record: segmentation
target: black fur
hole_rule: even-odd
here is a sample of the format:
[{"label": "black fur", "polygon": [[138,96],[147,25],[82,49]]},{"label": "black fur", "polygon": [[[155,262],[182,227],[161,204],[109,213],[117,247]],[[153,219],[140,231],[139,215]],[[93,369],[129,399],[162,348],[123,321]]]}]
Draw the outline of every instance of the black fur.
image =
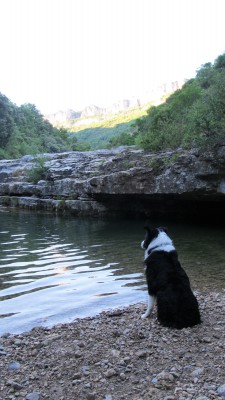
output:
[{"label": "black fur", "polygon": [[[149,295],[157,297],[157,313],[158,321],[164,326],[180,329],[187,327],[191,327],[201,322],[197,299],[194,295],[191,289],[189,279],[186,273],[180,264],[176,250],[170,252],[162,251],[150,251],[150,253],[145,260],[146,272],[146,277]],[[149,230],[147,227],[147,235],[143,244],[143,248],[147,249],[153,238],[157,237],[157,233],[165,229],[159,228],[155,230]]]}]

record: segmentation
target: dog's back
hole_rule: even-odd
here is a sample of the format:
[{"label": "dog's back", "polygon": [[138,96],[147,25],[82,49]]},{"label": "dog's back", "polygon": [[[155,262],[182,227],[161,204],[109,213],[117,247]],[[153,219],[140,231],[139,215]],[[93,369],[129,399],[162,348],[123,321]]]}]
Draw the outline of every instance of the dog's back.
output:
[{"label": "dog's back", "polygon": [[157,307],[158,319],[161,324],[165,326],[180,329],[193,326],[201,322],[197,299],[195,297],[190,287],[189,278],[179,263],[176,251],[167,252],[161,251],[155,251],[150,254],[145,261],[146,269],[146,275],[149,295],[157,297]]}]

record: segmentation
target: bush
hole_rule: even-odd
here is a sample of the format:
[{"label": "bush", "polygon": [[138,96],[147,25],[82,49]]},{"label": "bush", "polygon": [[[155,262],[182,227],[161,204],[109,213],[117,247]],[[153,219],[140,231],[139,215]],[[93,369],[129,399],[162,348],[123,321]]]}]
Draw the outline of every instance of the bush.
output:
[{"label": "bush", "polygon": [[45,165],[45,158],[43,157],[37,157],[36,159],[36,163],[31,169],[27,170],[27,175],[26,173],[27,179],[28,181],[36,184],[40,180],[45,178],[45,175],[48,169]]}]

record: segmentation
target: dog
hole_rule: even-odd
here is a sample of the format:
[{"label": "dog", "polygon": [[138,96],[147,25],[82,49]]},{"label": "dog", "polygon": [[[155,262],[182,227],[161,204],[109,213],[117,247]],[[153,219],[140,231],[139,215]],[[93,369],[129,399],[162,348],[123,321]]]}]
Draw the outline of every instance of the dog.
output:
[{"label": "dog", "polygon": [[201,323],[199,308],[197,300],[191,289],[189,279],[186,273],[182,267],[178,259],[178,255],[172,241],[167,233],[167,229],[163,227],[151,229],[145,226],[146,234],[144,241],[142,241],[141,246],[145,251],[145,271],[148,290],[148,306],[146,311],[141,318],[146,318],[150,316],[151,312],[156,301],[157,301],[157,318],[160,324],[166,327],[180,329],[191,327],[197,324]]}]

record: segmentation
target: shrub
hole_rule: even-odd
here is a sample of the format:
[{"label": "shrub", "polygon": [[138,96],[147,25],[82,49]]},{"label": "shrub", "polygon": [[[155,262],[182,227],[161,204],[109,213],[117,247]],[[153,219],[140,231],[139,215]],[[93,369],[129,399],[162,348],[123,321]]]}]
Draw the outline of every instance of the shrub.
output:
[{"label": "shrub", "polygon": [[39,180],[44,179],[45,176],[48,169],[45,165],[45,158],[43,157],[38,157],[36,158],[36,162],[35,164],[31,169],[27,170],[27,179],[28,181],[36,184]]}]

